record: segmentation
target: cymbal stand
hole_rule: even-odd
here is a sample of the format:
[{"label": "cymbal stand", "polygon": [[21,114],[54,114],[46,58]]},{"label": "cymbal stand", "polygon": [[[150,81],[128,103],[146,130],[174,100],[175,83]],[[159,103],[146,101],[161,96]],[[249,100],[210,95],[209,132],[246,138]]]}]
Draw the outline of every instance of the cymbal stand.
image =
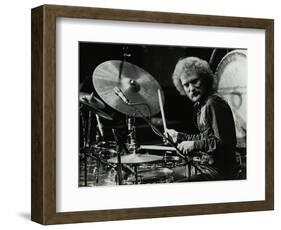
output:
[{"label": "cymbal stand", "polygon": [[131,54],[129,52],[129,48],[128,46],[124,46],[123,48],[122,46],[123,54],[123,58],[119,68],[119,74],[118,78],[121,79],[122,71],[123,71],[123,67],[124,63],[128,57],[131,57]]},{"label": "cymbal stand", "polygon": [[131,116],[128,116],[127,118],[128,134],[128,148],[131,153],[132,151],[132,154],[136,154],[137,149],[136,140],[136,131],[135,122],[135,118]]},{"label": "cymbal stand", "polygon": [[[98,114],[95,114],[96,122],[97,122],[96,131],[96,143],[100,143],[99,142],[104,140],[104,136],[102,122],[101,124],[100,118]],[[102,158],[102,157],[98,156],[100,157],[96,158],[97,163],[96,170],[97,168],[96,173],[97,171],[95,178],[96,183],[97,185],[99,181],[99,177],[101,164],[102,163],[104,162]],[[96,154],[96,151],[98,150],[94,150],[94,154]]]},{"label": "cymbal stand", "polygon": [[86,128],[84,116],[82,111],[80,110],[81,121],[82,133],[82,137],[83,141],[82,144],[82,148],[85,148],[86,146]]},{"label": "cymbal stand", "polygon": [[96,130],[96,142],[103,141],[104,139],[103,125],[102,124],[100,120],[100,118],[98,114],[95,114],[96,119],[97,123]]},{"label": "cymbal stand", "polygon": [[[82,150],[85,150],[86,146],[86,123],[85,121],[83,112],[80,110],[81,121],[82,131],[82,137],[83,135],[82,140],[83,138],[82,146]],[[82,158],[81,161],[83,160],[84,165],[84,186],[87,186],[87,158],[85,154],[84,155],[83,159]],[[79,174],[82,174],[82,170],[79,166],[80,172]],[[81,150],[80,153],[81,155]]]},{"label": "cymbal stand", "polygon": [[[132,154],[136,154],[137,152],[136,135],[135,117],[130,116],[129,115],[127,119],[128,131],[128,146],[129,150]],[[138,184],[138,169],[137,171],[138,166],[139,165],[135,164],[134,165],[135,183]]]},{"label": "cymbal stand", "polygon": [[[122,179],[123,181],[122,172],[121,156],[121,152],[125,145],[124,141],[121,140],[121,138],[119,138],[116,130],[114,129],[112,129],[113,135],[117,145],[117,166],[118,184],[121,185],[122,185]],[[122,75],[124,62],[126,61],[126,58],[131,56],[130,52],[129,54],[128,52],[128,48],[129,47],[125,46],[123,48],[123,59],[119,67],[119,75],[118,77],[120,80]]]},{"label": "cymbal stand", "polygon": [[124,143],[118,135],[116,129],[112,129],[113,135],[116,143],[117,159],[117,168],[118,184],[121,185],[122,185],[122,179],[123,181],[122,172],[121,155],[122,148],[124,144]]},{"label": "cymbal stand", "polygon": [[91,127],[92,123],[91,125],[92,116],[92,112],[90,110],[88,113],[88,125],[87,129],[88,127],[87,132],[86,147],[88,147],[89,149],[91,142]]},{"label": "cymbal stand", "polygon": [[[88,113],[88,122],[87,133],[85,145],[85,148],[90,148],[90,143],[91,129],[91,125],[92,113],[90,110]],[[84,186],[87,186],[88,184],[88,158],[87,154],[84,154]]]},{"label": "cymbal stand", "polygon": [[[123,184],[122,182],[124,178],[123,174],[122,172],[126,173],[124,175],[126,176],[127,172],[129,174],[135,174],[135,172],[130,166],[126,164],[122,164],[121,159],[121,154],[123,150],[126,154],[130,154],[130,152],[127,147],[126,142],[127,141],[123,139],[125,138],[120,137],[117,132],[116,129],[112,129],[113,135],[117,145],[116,151],[117,149],[117,168],[118,184]],[[115,168],[116,170],[116,167]]]}]

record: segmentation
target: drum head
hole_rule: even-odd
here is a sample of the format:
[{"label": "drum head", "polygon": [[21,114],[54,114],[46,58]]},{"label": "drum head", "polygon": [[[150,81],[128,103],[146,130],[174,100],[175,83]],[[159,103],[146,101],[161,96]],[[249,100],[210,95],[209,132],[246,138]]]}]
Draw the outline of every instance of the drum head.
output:
[{"label": "drum head", "polygon": [[[165,168],[157,168],[155,169],[147,170],[139,172],[138,174],[140,178],[141,183],[164,183],[171,179],[173,172],[171,169]],[[169,182],[171,182],[170,180]]]},{"label": "drum head", "polygon": [[217,80],[216,85],[218,93],[228,102],[232,110],[234,116],[236,129],[236,133],[238,138],[242,138],[246,136],[246,132],[247,102],[247,54],[246,50],[233,50],[224,56],[218,66],[215,73]]}]

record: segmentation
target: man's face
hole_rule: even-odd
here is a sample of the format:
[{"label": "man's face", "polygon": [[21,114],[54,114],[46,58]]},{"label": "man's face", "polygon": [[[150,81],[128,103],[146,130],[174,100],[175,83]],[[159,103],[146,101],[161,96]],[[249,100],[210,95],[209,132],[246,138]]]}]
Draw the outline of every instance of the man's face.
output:
[{"label": "man's face", "polygon": [[202,81],[197,75],[194,75],[186,77],[181,77],[181,82],[183,86],[185,92],[189,99],[194,103],[199,101],[204,96],[206,91],[202,83]]}]

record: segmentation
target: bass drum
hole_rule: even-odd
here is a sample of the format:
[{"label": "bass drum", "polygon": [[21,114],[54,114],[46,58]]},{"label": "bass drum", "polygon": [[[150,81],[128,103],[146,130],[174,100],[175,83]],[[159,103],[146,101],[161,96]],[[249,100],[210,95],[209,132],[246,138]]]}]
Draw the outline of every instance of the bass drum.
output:
[{"label": "bass drum", "polygon": [[247,64],[247,50],[238,49],[230,52],[225,55],[222,59],[218,65],[215,73],[216,79],[216,85],[217,91],[229,104],[232,110],[234,117],[236,129],[237,138],[241,140],[245,139],[246,135],[247,111],[247,75],[248,71]]}]

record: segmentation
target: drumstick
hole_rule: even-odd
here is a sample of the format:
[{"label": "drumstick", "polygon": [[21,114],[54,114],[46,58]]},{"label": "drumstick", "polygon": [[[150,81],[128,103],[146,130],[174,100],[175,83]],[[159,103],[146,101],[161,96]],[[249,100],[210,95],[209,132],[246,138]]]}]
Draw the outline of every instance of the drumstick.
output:
[{"label": "drumstick", "polygon": [[161,113],[164,130],[164,132],[165,134],[167,129],[165,116],[164,112],[162,99],[160,89],[158,89],[158,93],[159,103]]}]

